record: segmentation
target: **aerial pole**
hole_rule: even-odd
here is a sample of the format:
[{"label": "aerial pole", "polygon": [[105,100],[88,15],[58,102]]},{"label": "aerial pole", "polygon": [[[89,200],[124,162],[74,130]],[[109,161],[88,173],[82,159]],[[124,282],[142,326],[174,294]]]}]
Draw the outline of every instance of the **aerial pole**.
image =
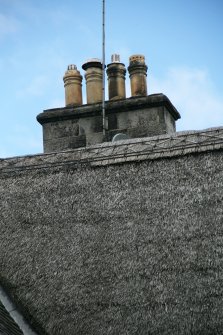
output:
[{"label": "aerial pole", "polygon": [[102,83],[102,110],[103,128],[103,134],[105,137],[106,133],[106,129],[105,110],[105,0],[102,0],[102,66],[103,70]]}]

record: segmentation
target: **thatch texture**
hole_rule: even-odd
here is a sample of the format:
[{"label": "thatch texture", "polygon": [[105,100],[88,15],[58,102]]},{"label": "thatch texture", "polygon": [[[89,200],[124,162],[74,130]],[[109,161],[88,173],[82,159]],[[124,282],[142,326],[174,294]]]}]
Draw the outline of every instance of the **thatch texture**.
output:
[{"label": "thatch texture", "polygon": [[73,160],[75,153],[84,156],[89,148],[70,152],[1,161],[2,172],[0,183],[0,267],[1,281],[35,324],[44,333],[52,335],[66,334],[70,335],[143,334],[221,334],[223,330],[223,197],[223,159],[221,142],[214,150],[214,139],[211,140],[212,150],[180,155],[180,147],[175,156],[168,158],[137,160],[113,165],[92,166],[93,160]]}]

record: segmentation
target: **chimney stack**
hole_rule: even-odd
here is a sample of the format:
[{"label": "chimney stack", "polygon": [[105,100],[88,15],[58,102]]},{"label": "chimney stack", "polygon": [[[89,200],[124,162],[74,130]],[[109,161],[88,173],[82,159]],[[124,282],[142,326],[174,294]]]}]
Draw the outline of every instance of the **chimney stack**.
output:
[{"label": "chimney stack", "polygon": [[67,70],[63,78],[65,90],[65,104],[66,106],[75,105],[82,105],[82,81],[83,77],[81,76],[79,71],[77,69],[76,65],[72,64],[70,65],[69,65]]},{"label": "chimney stack", "polygon": [[129,59],[129,65],[128,69],[130,77],[131,87],[131,95],[134,96],[147,96],[147,79],[146,81],[147,74],[147,70],[148,68],[145,63],[145,57],[142,55],[132,55]]},{"label": "chimney stack", "polygon": [[120,56],[116,54],[113,54],[111,58],[111,63],[107,65],[108,85],[109,100],[110,99],[119,99],[126,98],[125,83],[125,77],[126,71],[125,67],[123,63],[120,63]]},{"label": "chimney stack", "polygon": [[100,102],[102,101],[102,85],[103,75],[102,64],[100,60],[96,58],[93,58],[84,63],[82,67],[86,72],[85,76],[86,82],[87,98],[87,102],[88,104]]}]

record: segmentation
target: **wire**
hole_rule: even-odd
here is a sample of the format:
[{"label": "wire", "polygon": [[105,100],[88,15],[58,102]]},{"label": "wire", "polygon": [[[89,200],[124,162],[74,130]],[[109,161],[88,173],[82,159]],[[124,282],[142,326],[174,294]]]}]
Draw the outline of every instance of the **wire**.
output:
[{"label": "wire", "polygon": [[105,110],[105,0],[103,0],[102,3],[102,66],[103,70],[102,85],[102,108],[103,134],[105,137],[106,133],[106,129]]}]

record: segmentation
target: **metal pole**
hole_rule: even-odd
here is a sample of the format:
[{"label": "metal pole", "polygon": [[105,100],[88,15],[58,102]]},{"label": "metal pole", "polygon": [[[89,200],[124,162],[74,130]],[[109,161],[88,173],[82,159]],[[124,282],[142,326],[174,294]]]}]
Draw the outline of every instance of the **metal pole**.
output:
[{"label": "metal pole", "polygon": [[105,137],[106,133],[106,129],[105,110],[105,0],[103,0],[102,3],[102,65],[103,69],[102,86],[102,109],[103,127],[103,134]]}]

